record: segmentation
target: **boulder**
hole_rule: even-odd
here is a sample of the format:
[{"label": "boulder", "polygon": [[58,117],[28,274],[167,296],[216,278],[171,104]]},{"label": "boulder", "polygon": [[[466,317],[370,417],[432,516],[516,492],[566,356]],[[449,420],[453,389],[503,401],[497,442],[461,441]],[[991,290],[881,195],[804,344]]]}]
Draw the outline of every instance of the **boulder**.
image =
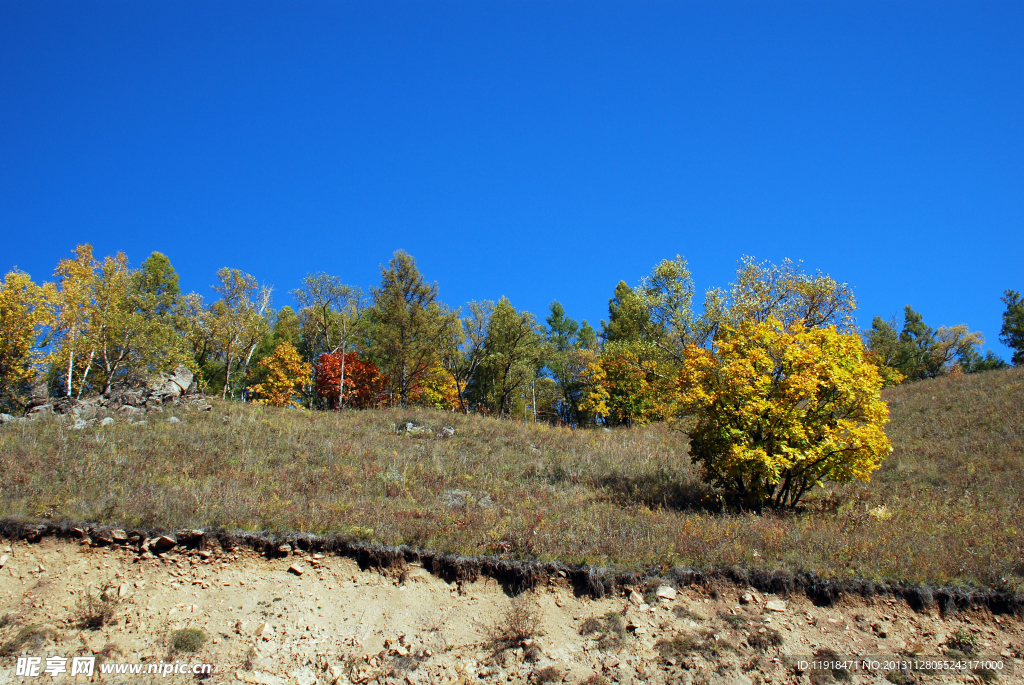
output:
[{"label": "boulder", "polygon": [[177,539],[172,535],[163,535],[156,539],[152,546],[159,550],[169,550],[177,545]]},{"label": "boulder", "polygon": [[675,588],[665,585],[663,585],[658,587],[655,593],[660,599],[671,600],[669,601],[676,599],[677,594]]},{"label": "boulder", "polygon": [[34,420],[43,416],[50,415],[54,413],[52,405],[46,404],[35,406],[28,410],[26,416],[30,419]]},{"label": "boulder", "polygon": [[49,403],[49,396],[47,384],[45,380],[40,380],[31,387],[29,401],[29,407],[33,408],[45,405]]},{"label": "boulder", "polygon": [[769,600],[765,606],[768,610],[778,612],[784,612],[788,610],[786,604],[783,600],[779,600]]},{"label": "boulder", "polygon": [[198,541],[203,537],[204,533],[202,530],[194,529],[188,529],[184,530],[180,530],[176,532],[175,536],[177,543],[187,544],[191,544]]},{"label": "boulder", "polygon": [[194,376],[193,372],[183,365],[179,364],[169,378],[168,383],[176,385],[179,389],[179,394],[187,394],[192,387],[194,380]]}]

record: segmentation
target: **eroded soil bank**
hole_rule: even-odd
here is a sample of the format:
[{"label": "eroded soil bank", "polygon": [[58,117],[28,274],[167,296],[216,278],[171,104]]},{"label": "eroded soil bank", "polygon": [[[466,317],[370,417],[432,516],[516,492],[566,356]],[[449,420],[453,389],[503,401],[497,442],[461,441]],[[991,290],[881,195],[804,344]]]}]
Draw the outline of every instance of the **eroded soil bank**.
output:
[{"label": "eroded soil bank", "polygon": [[[363,570],[350,558],[301,552],[272,560],[246,549],[174,550],[146,559],[124,548],[91,546],[48,537],[36,542],[0,542],[0,641],[0,682],[75,682],[68,674],[27,678],[14,675],[18,655],[96,656],[100,663],[122,664],[211,663],[215,670],[202,682],[259,684],[540,682],[767,683],[856,682],[984,682],[994,676],[986,672],[894,672],[886,669],[852,674],[802,670],[792,657],[832,653],[845,656],[943,655],[953,645],[1001,660],[1014,671],[997,676],[999,682],[1024,682],[1023,633],[1020,619],[977,608],[942,618],[936,609],[915,612],[903,601],[890,598],[846,598],[828,609],[815,606],[804,596],[777,597],[735,585],[697,586],[655,593],[643,588],[598,600],[577,596],[568,580],[556,578],[513,599],[493,580],[450,584],[414,564],[400,573]],[[196,682],[196,675],[114,675],[97,673],[90,679],[97,682]],[[198,628],[207,637],[195,653],[173,648],[175,630]],[[90,595],[93,615],[107,611],[102,626],[84,627]]]}]

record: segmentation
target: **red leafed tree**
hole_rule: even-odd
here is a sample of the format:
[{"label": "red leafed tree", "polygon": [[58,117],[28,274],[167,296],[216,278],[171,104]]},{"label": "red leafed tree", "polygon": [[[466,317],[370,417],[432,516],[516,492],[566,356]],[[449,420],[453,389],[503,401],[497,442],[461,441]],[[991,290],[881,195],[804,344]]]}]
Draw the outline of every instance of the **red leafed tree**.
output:
[{"label": "red leafed tree", "polygon": [[[344,356],[344,406],[356,408],[369,408],[378,406],[383,400],[383,394],[387,385],[387,377],[371,362],[359,359],[358,352],[346,352]],[[339,352],[321,354],[316,367],[316,381],[317,393],[320,397],[327,398],[332,408],[337,408],[338,404],[343,354]]]}]

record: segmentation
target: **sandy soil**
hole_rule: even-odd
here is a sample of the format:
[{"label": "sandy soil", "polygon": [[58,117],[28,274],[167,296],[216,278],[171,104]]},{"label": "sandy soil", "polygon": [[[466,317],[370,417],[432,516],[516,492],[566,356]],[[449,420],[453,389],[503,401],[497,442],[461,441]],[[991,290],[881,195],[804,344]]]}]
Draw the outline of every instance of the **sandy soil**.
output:
[{"label": "sandy soil", "polygon": [[[683,588],[672,598],[641,598],[639,593],[600,600],[575,597],[567,583],[556,582],[512,600],[495,581],[450,585],[414,565],[398,577],[362,570],[349,558],[301,554],[270,560],[249,551],[173,552],[145,560],[130,550],[45,539],[37,544],[0,542],[0,641],[10,653],[0,658],[0,682],[74,682],[71,676],[25,678],[14,675],[17,655],[94,655],[109,664],[211,663],[215,670],[203,682],[274,685],[354,682],[427,683],[513,682],[794,683],[830,682],[831,674],[800,670],[791,657],[828,649],[845,656],[891,656],[916,650],[925,655],[941,655],[948,637],[957,632],[975,642],[979,651],[1013,665],[1013,674],[1002,673],[998,682],[1024,682],[1024,631],[1019,620],[975,610],[943,621],[936,612],[916,613],[900,601],[848,599],[830,608],[815,607],[804,597],[773,597],[739,587]],[[534,635],[498,652],[493,643],[494,629],[508,619],[514,601],[530,611],[536,623]],[[103,591],[112,597],[113,618],[99,628],[81,628],[82,607],[90,594],[98,602]],[[196,682],[195,675],[97,675],[96,682]],[[172,649],[174,631],[198,627],[208,637],[195,654]],[[903,676],[903,682],[983,682],[982,676],[963,671]],[[681,652],[656,647],[681,636],[705,646]],[[885,682],[886,670],[854,674],[846,683]],[[761,650],[750,645],[777,630],[783,644]],[[624,617],[621,639],[605,617],[616,611]]]}]

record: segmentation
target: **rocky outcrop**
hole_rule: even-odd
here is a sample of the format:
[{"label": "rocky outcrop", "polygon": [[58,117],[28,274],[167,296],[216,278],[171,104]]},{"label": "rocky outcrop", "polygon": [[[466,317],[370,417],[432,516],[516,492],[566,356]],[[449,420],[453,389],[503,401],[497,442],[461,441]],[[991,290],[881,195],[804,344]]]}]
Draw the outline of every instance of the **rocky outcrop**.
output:
[{"label": "rocky outcrop", "polygon": [[132,421],[148,413],[161,412],[165,406],[186,406],[205,411],[213,409],[199,389],[194,373],[183,365],[178,365],[172,373],[162,373],[142,384],[117,384],[107,393],[78,400],[66,397],[52,398],[47,396],[45,382],[33,387],[28,410],[24,418],[17,419],[5,415],[3,421],[32,420],[54,414],[73,420],[75,428],[96,424],[107,425],[113,421],[113,417]]}]

